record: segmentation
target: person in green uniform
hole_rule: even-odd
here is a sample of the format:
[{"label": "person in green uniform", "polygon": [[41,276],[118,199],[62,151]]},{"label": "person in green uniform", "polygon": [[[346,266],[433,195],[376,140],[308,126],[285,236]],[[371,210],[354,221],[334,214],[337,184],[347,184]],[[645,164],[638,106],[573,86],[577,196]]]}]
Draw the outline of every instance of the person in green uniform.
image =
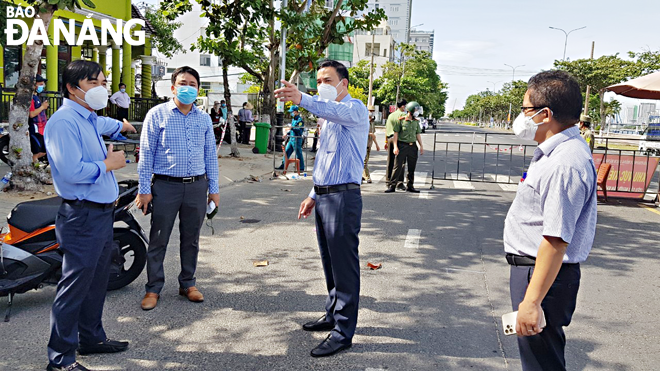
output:
[{"label": "person in green uniform", "polygon": [[[397,103],[397,109],[389,115],[386,124],[386,139],[385,148],[388,152],[387,162],[386,179],[387,185],[391,181],[395,162],[394,145],[393,141],[394,139],[394,125],[399,123],[401,117],[406,115],[405,107],[406,107],[407,102],[405,99]],[[406,190],[403,184],[403,171],[397,183],[397,187],[402,190]]]},{"label": "person in green uniform", "polygon": [[370,172],[368,167],[368,163],[370,155],[372,145],[376,144],[377,151],[380,151],[380,148],[377,142],[375,132],[375,107],[370,105],[368,108],[369,112],[370,131],[369,132],[367,147],[367,150],[364,162],[364,169],[363,173],[362,180],[372,184],[372,180],[370,176]]},{"label": "person in green uniform", "polygon": [[[421,137],[421,129],[418,117],[420,113],[420,105],[414,101],[406,104],[407,115],[401,118],[393,127],[394,134],[393,138],[394,154],[396,155],[392,178],[388,184],[388,188],[384,193],[390,193],[395,192],[396,184],[398,179],[403,177],[404,170],[403,163],[407,161],[408,167],[407,183],[406,192],[420,193],[414,187],[414,172],[415,172],[418,154],[423,155],[424,152]],[[419,152],[416,143],[416,140],[419,144]]]},{"label": "person in green uniform", "polygon": [[593,132],[591,129],[591,120],[590,116],[582,114],[580,117],[580,122],[579,126],[580,126],[581,135],[587,143],[592,153],[593,153],[595,140]]}]

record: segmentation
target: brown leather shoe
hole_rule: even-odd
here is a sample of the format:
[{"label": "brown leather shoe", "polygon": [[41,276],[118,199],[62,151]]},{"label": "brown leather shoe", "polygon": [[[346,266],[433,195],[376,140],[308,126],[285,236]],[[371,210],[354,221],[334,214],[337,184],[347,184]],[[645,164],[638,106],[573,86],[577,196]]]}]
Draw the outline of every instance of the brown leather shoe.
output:
[{"label": "brown leather shoe", "polygon": [[141,308],[144,310],[150,310],[156,307],[157,303],[159,299],[159,294],[148,292],[147,292],[144,297],[141,303]]},{"label": "brown leather shoe", "polygon": [[182,288],[179,289],[179,295],[187,297],[189,301],[194,302],[203,302],[204,300],[202,293],[193,286],[194,287],[191,287],[186,289]]}]

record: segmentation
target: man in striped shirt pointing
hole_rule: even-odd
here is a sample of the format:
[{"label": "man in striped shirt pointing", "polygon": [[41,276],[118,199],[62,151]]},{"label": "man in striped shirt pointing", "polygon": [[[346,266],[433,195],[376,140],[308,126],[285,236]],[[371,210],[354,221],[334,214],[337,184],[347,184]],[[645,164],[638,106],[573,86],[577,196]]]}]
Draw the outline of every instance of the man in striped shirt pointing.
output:
[{"label": "man in striped shirt pointing", "polygon": [[[566,342],[563,327],[569,325],[575,308],[580,278],[580,263],[585,261],[592,247],[596,225],[596,173],[590,150],[575,125],[580,118],[582,97],[579,85],[571,75],[562,71],[545,71],[529,79],[528,89],[524,97],[522,111],[512,126],[517,137],[538,142],[525,179],[520,185],[506,218],[504,230],[504,243],[507,261],[510,265],[510,291],[513,310],[518,310],[516,329],[523,370],[566,370],[564,350]],[[546,316],[546,327],[541,328],[542,316]]]},{"label": "man in striped shirt pointing", "polygon": [[358,235],[361,225],[362,202],[360,187],[369,131],[368,111],[364,104],[348,94],[348,71],[344,65],[335,61],[324,61],[319,66],[317,77],[319,95],[314,97],[301,93],[295,85],[282,81],[284,87],[275,91],[276,97],[293,103],[326,120],[321,131],[320,142],[313,173],[314,187],[307,198],[301,203],[298,218],[308,217],[315,208],[317,236],[328,292],[324,314],[320,319],[304,324],[303,329],[307,331],[331,331],[327,338],[310,352],[313,357],[330,356],[351,346],[357,322],[360,282],[358,251],[359,240]]}]

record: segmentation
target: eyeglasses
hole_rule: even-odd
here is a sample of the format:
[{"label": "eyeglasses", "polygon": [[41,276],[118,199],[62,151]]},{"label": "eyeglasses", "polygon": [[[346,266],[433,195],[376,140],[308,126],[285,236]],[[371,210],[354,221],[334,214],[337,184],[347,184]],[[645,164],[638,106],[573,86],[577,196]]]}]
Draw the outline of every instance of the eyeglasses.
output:
[{"label": "eyeglasses", "polygon": [[529,107],[521,106],[521,111],[530,110],[539,110],[547,107]]}]

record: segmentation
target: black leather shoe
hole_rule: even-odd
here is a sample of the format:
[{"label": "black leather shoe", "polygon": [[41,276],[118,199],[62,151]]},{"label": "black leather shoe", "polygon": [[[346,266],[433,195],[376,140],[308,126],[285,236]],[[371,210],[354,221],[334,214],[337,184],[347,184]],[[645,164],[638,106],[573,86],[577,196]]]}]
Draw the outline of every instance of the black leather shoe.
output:
[{"label": "black leather shoe", "polygon": [[46,369],[48,371],[92,371],[87,368],[81,365],[77,362],[75,362],[72,364],[67,366],[61,367],[53,366],[49,364]]},{"label": "black leather shoe", "polygon": [[408,192],[415,193],[419,193],[421,192],[413,187],[409,187],[405,190]]},{"label": "black leather shoe", "polygon": [[284,168],[284,166],[282,165],[274,169],[277,170],[283,170]]},{"label": "black leather shoe", "polygon": [[385,193],[391,193],[395,192],[395,187],[390,187],[383,192]]},{"label": "black leather shoe", "polygon": [[78,354],[83,355],[101,353],[115,353],[124,351],[129,347],[129,342],[124,342],[107,339],[105,341],[100,343],[87,345],[80,345],[78,350]]},{"label": "black leather shoe", "polygon": [[404,183],[400,183],[397,185],[397,189],[404,191],[406,190],[406,187],[402,184]]},{"label": "black leather shoe", "polygon": [[322,317],[317,320],[313,321],[303,324],[303,330],[308,331],[329,331],[333,329],[335,325],[331,323],[326,320],[326,315],[323,315]]},{"label": "black leather shoe", "polygon": [[324,341],[323,341],[315,348],[310,353],[312,357],[324,357],[333,355],[352,346],[352,342],[345,344],[340,343],[340,342],[333,339],[332,335],[328,335]]}]

